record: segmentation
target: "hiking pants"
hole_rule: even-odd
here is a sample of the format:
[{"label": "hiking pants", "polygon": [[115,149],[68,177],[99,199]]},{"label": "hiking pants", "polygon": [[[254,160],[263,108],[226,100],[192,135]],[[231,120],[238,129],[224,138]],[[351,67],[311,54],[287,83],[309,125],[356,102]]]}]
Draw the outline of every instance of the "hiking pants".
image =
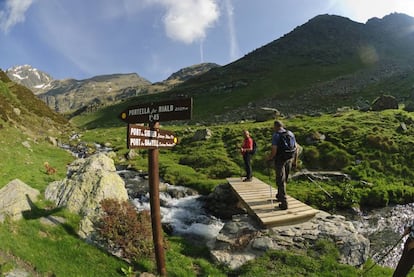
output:
[{"label": "hiking pants", "polygon": [[252,155],[249,153],[245,153],[243,154],[244,166],[245,164],[246,177],[247,179],[251,179],[252,177],[252,172],[251,159]]},{"label": "hiking pants", "polygon": [[409,238],[408,238],[405,243],[405,244],[402,255],[395,270],[393,274],[393,277],[403,277],[407,276],[407,275],[411,269],[414,263],[414,248],[409,250],[408,249],[408,243],[413,239]]},{"label": "hiking pants", "polygon": [[287,160],[277,159],[276,159],[275,163],[276,179],[276,183],[278,190],[277,197],[282,203],[286,203],[287,202],[286,195],[286,185],[288,178],[292,165],[292,159]]}]

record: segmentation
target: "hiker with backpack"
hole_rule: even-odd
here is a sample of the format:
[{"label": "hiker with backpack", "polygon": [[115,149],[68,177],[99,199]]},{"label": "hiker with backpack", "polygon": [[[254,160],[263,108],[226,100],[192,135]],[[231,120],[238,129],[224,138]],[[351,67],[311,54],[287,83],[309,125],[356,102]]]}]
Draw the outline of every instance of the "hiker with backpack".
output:
[{"label": "hiker with backpack", "polygon": [[243,143],[240,149],[241,153],[242,154],[245,167],[245,169],[246,175],[242,182],[250,182],[252,179],[252,173],[251,158],[254,153],[255,149],[254,148],[254,144],[253,140],[250,136],[250,134],[248,130],[243,130],[244,139]]},{"label": "hiker with backpack", "polygon": [[278,191],[276,195],[276,199],[279,203],[280,201],[279,208],[283,210],[288,209],[288,205],[286,195],[286,185],[287,181],[291,168],[297,166],[297,145],[296,140],[294,135],[290,130],[286,130],[282,122],[277,119],[274,123],[274,132],[272,136],[272,143],[271,152],[269,156],[267,157],[267,161],[274,161],[274,165],[276,173],[276,183]]}]

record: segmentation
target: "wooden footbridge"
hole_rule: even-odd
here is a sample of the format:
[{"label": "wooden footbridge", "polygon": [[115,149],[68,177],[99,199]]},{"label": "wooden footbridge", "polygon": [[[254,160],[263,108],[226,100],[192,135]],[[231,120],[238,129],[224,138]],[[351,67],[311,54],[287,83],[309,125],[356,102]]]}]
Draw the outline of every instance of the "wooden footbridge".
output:
[{"label": "wooden footbridge", "polygon": [[275,201],[275,195],[277,190],[268,185],[256,178],[253,178],[251,182],[243,182],[241,178],[228,178],[227,180],[233,190],[238,197],[242,205],[246,208],[248,213],[259,221],[262,226],[266,228],[287,225],[295,224],[309,220],[319,211],[287,195],[288,206],[288,210],[281,210],[278,206],[279,202]]}]

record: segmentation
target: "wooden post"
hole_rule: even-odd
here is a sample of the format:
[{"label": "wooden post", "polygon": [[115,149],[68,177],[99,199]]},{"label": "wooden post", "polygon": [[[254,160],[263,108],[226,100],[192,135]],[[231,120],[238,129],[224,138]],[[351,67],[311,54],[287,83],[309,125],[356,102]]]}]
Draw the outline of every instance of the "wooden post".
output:
[{"label": "wooden post", "polygon": [[[151,217],[152,227],[153,240],[158,273],[158,274],[162,276],[166,276],[165,257],[163,245],[163,236],[162,231],[160,209],[159,186],[159,163],[158,161],[159,151],[156,147],[156,149],[149,149],[148,165],[149,175],[149,185]],[[157,130],[159,127],[159,122],[150,122],[150,130]]]}]

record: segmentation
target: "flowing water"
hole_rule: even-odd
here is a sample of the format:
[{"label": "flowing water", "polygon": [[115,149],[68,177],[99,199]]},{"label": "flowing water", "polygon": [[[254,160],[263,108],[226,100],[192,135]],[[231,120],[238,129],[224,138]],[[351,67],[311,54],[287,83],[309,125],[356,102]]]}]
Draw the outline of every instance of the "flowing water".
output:
[{"label": "flowing water", "polygon": [[[201,196],[195,195],[185,187],[178,186],[174,186],[164,183],[162,192],[160,190],[160,203],[161,221],[163,225],[168,227],[173,235],[178,235],[193,239],[198,241],[207,243],[215,239],[224,224],[220,219],[208,214],[204,208],[204,202]],[[142,189],[137,193],[128,193],[133,196],[133,203],[138,210],[150,210],[149,197],[149,193]],[[124,179],[127,188],[133,186],[146,183],[144,178],[138,174],[128,173],[123,170],[118,172]]]},{"label": "flowing water", "polygon": [[[166,224],[171,227],[173,234],[195,239],[200,239],[205,242],[208,242],[215,239],[224,224],[222,221],[206,213],[203,207],[203,203],[200,199],[200,196],[188,196],[178,199],[172,198],[168,193],[162,192],[160,194],[160,199],[163,204],[161,208],[161,220],[163,224]],[[138,210],[150,209],[148,195],[140,199],[136,198],[133,201]]]},{"label": "flowing water", "polygon": [[358,231],[370,240],[371,252],[371,258],[381,265],[393,268],[395,268],[401,255],[404,243],[406,238],[401,239],[404,229],[404,225],[413,223],[414,217],[414,202],[406,205],[397,205],[371,211],[357,215],[345,215],[354,225]]}]

